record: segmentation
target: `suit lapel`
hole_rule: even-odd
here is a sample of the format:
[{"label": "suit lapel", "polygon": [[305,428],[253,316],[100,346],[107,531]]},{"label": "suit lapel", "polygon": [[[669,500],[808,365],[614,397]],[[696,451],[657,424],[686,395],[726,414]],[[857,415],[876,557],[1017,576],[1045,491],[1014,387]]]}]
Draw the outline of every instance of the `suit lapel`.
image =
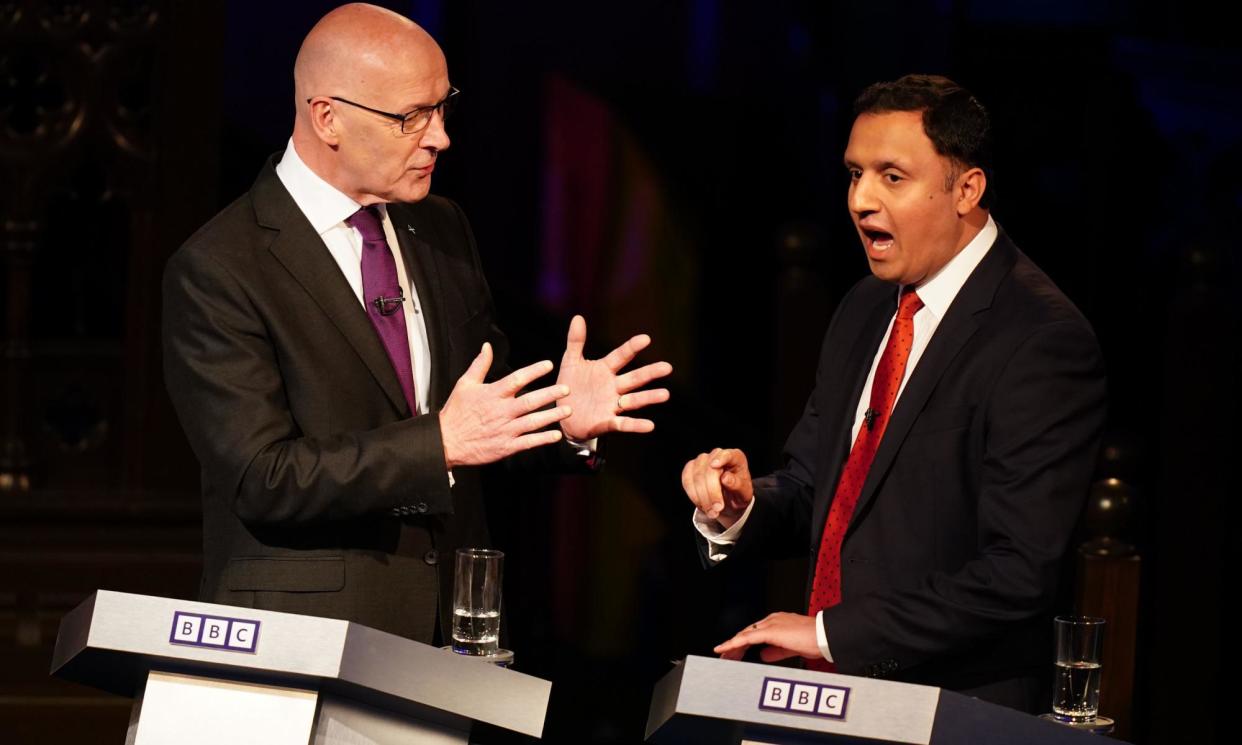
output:
[{"label": "suit lapel", "polygon": [[1016,260],[1016,248],[1002,232],[989,251],[964,284],[934,334],[899,397],[867,475],[847,532],[856,528],[856,517],[863,513],[892,464],[912,426],[939,381],[956,356],[979,327],[977,316],[990,308],[999,284],[1009,272]]},{"label": "suit lapel", "polygon": [[840,369],[838,381],[829,385],[847,393],[830,397],[835,410],[822,413],[823,421],[836,422],[836,426],[825,434],[826,441],[821,444],[827,456],[822,469],[816,469],[821,475],[817,490],[827,495],[825,499],[816,500],[813,506],[813,545],[818,548],[837,481],[852,444],[851,435],[857,404],[881,340],[896,310],[896,290],[884,294],[880,300],[863,311],[863,320],[856,337],[857,341],[851,345]]},{"label": "suit lapel", "polygon": [[431,359],[428,408],[433,411],[439,409],[447,397],[448,390],[443,386],[448,374],[448,355],[441,273],[435,259],[435,252],[430,244],[417,235],[418,225],[411,215],[407,205],[390,204],[388,210],[407,272],[408,280],[416,289],[428,337],[428,343]]},{"label": "suit lapel", "polygon": [[252,189],[252,199],[258,224],[280,231],[269,247],[270,252],[301,285],[355,350],[396,409],[404,416],[409,416],[409,408],[388,356],[366,314],[335,261],[320,237],[313,229],[274,172],[275,158],[267,164]]}]

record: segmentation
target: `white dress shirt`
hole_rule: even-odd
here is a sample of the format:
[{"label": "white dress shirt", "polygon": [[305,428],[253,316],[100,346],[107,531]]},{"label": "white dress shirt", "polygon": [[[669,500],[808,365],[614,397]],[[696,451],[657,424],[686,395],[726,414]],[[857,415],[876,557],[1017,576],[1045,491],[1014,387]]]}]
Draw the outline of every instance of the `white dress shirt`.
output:
[{"label": "white dress shirt", "polygon": [[[935,332],[963,285],[994,243],[999,231],[990,215],[986,224],[974,238],[940,270],[915,288],[924,306],[913,316],[914,334],[910,353],[897,396],[898,400],[918,362]],[[735,544],[754,505],[753,499],[741,517],[728,530],[721,530],[721,525],[697,509],[692,519],[693,525],[708,542],[709,559],[715,562],[726,559],[729,547]],[[896,316],[895,312],[874,356],[872,365],[857,404],[855,417],[851,432],[851,444],[856,439],[870,401],[874,375],[888,340]],[[817,641],[821,652],[828,661],[833,661],[830,651],[820,610],[816,618]]]},{"label": "white dress shirt", "polygon": [[[365,311],[361,265],[363,243],[361,233],[344,221],[360,209],[361,205],[319,177],[302,161],[291,138],[281,160],[275,168],[278,177],[321,238]],[[414,415],[429,413],[428,404],[431,363],[427,331],[416,289],[409,279],[393,226],[384,204],[378,206],[388,246],[395,260],[399,285],[407,301],[401,305],[405,317],[418,411]]]}]

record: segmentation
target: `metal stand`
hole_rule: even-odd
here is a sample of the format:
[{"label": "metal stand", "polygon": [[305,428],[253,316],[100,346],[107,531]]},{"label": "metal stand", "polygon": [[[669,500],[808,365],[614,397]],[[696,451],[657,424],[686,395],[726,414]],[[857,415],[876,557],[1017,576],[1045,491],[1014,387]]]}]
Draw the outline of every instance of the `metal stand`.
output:
[{"label": "metal stand", "polygon": [[442,650],[456,654],[465,659],[489,663],[496,666],[504,668],[508,668],[512,666],[514,659],[514,654],[511,650],[499,649],[494,653],[489,655],[468,655],[455,652],[452,645],[441,646]]},{"label": "metal stand", "polygon": [[1115,730],[1115,722],[1112,718],[1098,716],[1090,720],[1079,722],[1073,722],[1061,719],[1051,713],[1040,714],[1040,719],[1050,721],[1073,729],[1098,735],[1109,735]]}]

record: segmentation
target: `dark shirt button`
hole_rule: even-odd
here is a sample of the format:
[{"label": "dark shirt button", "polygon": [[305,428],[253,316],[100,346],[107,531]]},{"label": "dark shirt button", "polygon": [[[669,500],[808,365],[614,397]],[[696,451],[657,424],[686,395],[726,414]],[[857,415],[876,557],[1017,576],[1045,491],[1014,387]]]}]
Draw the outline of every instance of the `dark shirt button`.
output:
[{"label": "dark shirt button", "polygon": [[435,566],[438,562],[438,553],[434,550],[429,550],[424,556],[424,561],[429,565]]},{"label": "dark shirt button", "polygon": [[419,502],[416,507],[417,512],[421,514],[428,512],[429,506],[424,502]]}]

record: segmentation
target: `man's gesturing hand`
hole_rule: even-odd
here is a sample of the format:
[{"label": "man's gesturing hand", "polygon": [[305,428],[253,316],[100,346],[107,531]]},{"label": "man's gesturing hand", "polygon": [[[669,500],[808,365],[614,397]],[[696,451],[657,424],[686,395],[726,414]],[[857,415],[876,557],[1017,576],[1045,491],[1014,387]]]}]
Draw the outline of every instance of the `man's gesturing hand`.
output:
[{"label": "man's gesturing hand", "polygon": [[746,457],[741,450],[716,448],[709,453],[701,454],[686,464],[681,475],[683,489],[698,509],[710,518],[715,519],[726,529],[733,525],[744,512],[755,495]]},{"label": "man's gesturing hand", "polygon": [[570,438],[586,440],[608,432],[626,432],[645,433],[654,430],[654,423],[649,419],[627,417],[620,414],[667,401],[669,397],[668,389],[635,390],[672,373],[672,365],[663,361],[649,364],[624,374],[619,373],[643,349],[651,343],[650,337],[644,334],[636,335],[601,359],[589,360],[582,355],[586,339],[586,323],[582,316],[576,314],[571,321],[557,382],[567,385],[571,393],[562,403],[570,405],[574,413],[562,422],[561,427]]},{"label": "man's gesturing hand", "polygon": [[494,359],[490,343],[484,343],[482,350],[456,384],[439,415],[442,439],[447,469],[467,465],[481,465],[498,461],[514,453],[557,442],[562,436],[559,430],[538,431],[571,415],[569,405],[547,409],[542,408],[570,393],[563,385],[550,386],[517,396],[521,390],[553,369],[552,362],[544,360],[516,371],[504,378],[489,384],[483,381]]}]

